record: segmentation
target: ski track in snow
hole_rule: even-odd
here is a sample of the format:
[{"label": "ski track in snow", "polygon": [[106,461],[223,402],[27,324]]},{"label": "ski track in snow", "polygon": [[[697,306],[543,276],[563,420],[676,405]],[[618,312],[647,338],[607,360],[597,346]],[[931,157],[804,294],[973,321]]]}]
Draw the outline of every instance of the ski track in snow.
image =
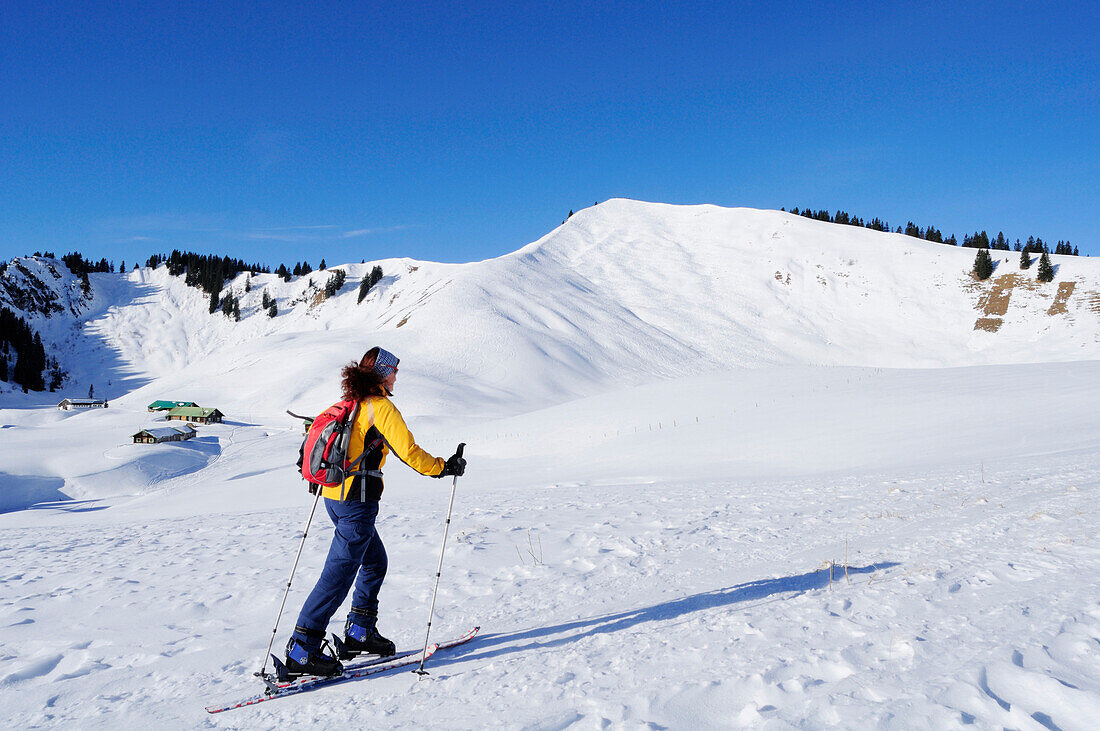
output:
[{"label": "ski track in snow", "polygon": [[[65,528],[6,529],[0,575],[1,687],[12,693],[10,727],[75,726],[260,727],[303,723],[412,726],[429,717],[433,726],[468,728],[491,723],[508,727],[711,727],[765,723],[859,726],[952,727],[972,721],[1014,727],[1094,728],[1100,689],[1100,606],[1094,582],[1067,582],[1068,575],[1097,575],[1100,551],[1095,532],[1100,463],[1072,468],[1044,465],[988,471],[984,483],[971,473],[757,482],[621,484],[478,491],[472,481],[461,486],[435,624],[439,638],[480,622],[484,633],[468,646],[433,658],[429,682],[402,672],[208,719],[204,703],[255,689],[254,678],[299,531],[301,509]],[[380,625],[405,647],[419,643],[430,595],[443,494],[431,497],[387,495],[379,528],[392,558]],[[289,603],[296,610],[319,567],[331,531],[318,520]]]}]

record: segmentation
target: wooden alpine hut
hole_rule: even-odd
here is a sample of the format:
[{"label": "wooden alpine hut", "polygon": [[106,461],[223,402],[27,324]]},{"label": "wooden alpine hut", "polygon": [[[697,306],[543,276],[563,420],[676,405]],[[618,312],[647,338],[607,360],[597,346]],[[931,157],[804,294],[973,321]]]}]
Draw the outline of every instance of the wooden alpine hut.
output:
[{"label": "wooden alpine hut", "polygon": [[176,407],[170,410],[165,417],[166,420],[178,420],[204,424],[215,423],[221,423],[225,415],[216,408],[205,408],[194,406],[184,406],[182,407]]},{"label": "wooden alpine hut", "polygon": [[92,408],[108,408],[108,401],[99,399],[69,399],[67,398],[58,404],[58,409],[67,411]]},{"label": "wooden alpine hut", "polygon": [[141,443],[152,444],[187,440],[196,436],[197,432],[191,425],[187,424],[183,426],[176,426],[145,429],[133,435],[133,443],[137,444]]}]

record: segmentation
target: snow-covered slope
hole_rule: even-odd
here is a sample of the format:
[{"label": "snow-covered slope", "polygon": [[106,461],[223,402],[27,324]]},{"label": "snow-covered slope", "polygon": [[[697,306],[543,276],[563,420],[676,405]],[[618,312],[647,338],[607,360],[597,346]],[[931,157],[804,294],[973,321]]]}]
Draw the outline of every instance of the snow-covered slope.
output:
[{"label": "snow-covered slope", "polygon": [[[323,407],[333,384],[332,363],[357,357],[368,345],[378,341],[408,359],[408,374],[431,373],[437,384],[416,384],[426,412],[443,413],[460,398],[462,407],[494,415],[525,410],[625,386],[730,368],[775,365],[847,365],[897,367],[932,367],[1086,359],[1100,356],[1100,316],[1093,305],[1100,297],[1100,263],[1073,257],[1055,257],[1059,270],[1055,284],[1035,285],[1035,267],[1020,274],[997,333],[974,328],[979,319],[988,319],[986,298],[994,283],[975,283],[969,276],[974,252],[863,229],[823,223],[779,212],[697,206],[681,207],[613,200],[581,212],[541,240],[502,258],[459,266],[397,260],[381,261],[387,276],[368,300],[357,306],[355,284],[371,265],[349,265],[349,285],[338,298],[311,309],[302,304],[273,323],[258,317],[241,326],[219,321],[225,335],[204,338],[211,346],[206,363],[192,357],[200,381],[213,372],[251,398],[249,369],[283,369],[288,361],[302,364],[286,372],[285,393]],[[1060,282],[1077,283],[1065,314],[1048,315]],[[303,297],[301,281],[282,286],[268,284],[280,298],[280,310]],[[1018,271],[1015,253],[1000,258],[998,276]],[[257,280],[249,301],[258,305]],[[313,273],[312,280],[323,285],[324,273]],[[296,372],[312,374],[304,384]]]},{"label": "snow-covered slope", "polygon": [[[1042,286],[1013,262],[1000,261],[995,280],[977,284],[969,275],[973,252],[854,227],[823,223],[781,212],[612,200],[580,212],[539,241],[498,259],[459,265],[394,259],[339,266],[348,276],[343,291],[326,300],[321,293],[332,269],[284,282],[275,275],[240,275],[224,289],[240,297],[242,321],[209,314],[207,296],[161,269],[91,275],[92,297],[81,298],[77,281],[58,274],[49,260],[19,260],[5,276],[39,274],[40,288],[68,306],[68,313],[23,312],[40,329],[71,375],[65,396],[85,396],[90,388],[111,400],[110,414],[67,418],[57,413],[37,416],[42,432],[78,444],[87,438],[82,423],[110,424],[111,446],[146,426],[145,404],[158,399],[182,399],[220,408],[233,422],[282,425],[285,409],[315,414],[335,399],[339,367],[377,343],[401,355],[403,411],[428,427],[516,416],[602,394],[605,413],[614,413],[624,390],[743,367],[804,366],[940,367],[1090,359],[1100,354],[1100,265],[1087,258],[1057,257],[1057,281]],[[9,474],[40,473],[63,477],[72,498],[142,490],[151,467],[126,462],[126,470],[106,449],[94,460],[70,464],[62,453],[54,470],[35,468],[35,457],[16,458],[3,471]],[[11,405],[50,404],[61,394],[0,394]],[[358,283],[378,264],[386,275],[360,303]],[[210,455],[195,450],[179,469],[199,469]],[[260,305],[266,295],[278,303],[279,315],[271,319]]]},{"label": "snow-covered slope", "polygon": [[[577,728],[681,728],[758,726],[1095,728],[1100,722],[1100,543],[1096,529],[1100,478],[1098,266],[1088,259],[1055,256],[1056,282],[1041,285],[1002,255],[993,282],[969,279],[974,252],[767,211],[609,201],[579,213],[546,237],[502,258],[460,265],[393,259],[348,265],[344,291],[319,302],[328,271],[286,282],[266,274],[229,284],[241,298],[242,322],[210,315],[206,297],[160,269],[90,276],[94,297],[45,331],[73,376],[69,394],[0,394],[0,687],[10,701],[0,713],[10,727],[285,727],[303,725]],[[483,635],[461,651],[436,656],[430,682],[402,673],[208,718],[206,703],[251,692],[311,500],[293,470],[301,427],[282,410],[318,411],[336,398],[338,367],[375,343],[403,357],[396,399],[424,447],[444,456],[465,440],[471,468],[460,484],[433,631],[441,638],[481,622]],[[390,556],[381,627],[404,647],[422,642],[449,485],[421,478],[393,461],[378,523]],[[228,417],[185,444],[133,445],[129,435],[159,422],[144,407],[154,399],[185,399],[220,408]],[[317,519],[296,578],[275,651],[320,568],[330,531]],[[85,396],[89,385],[112,399],[110,409],[66,414],[50,407],[62,395]],[[361,304],[356,289],[375,264],[387,275]],[[259,309],[265,288],[280,308],[274,320]]]},{"label": "snow-covered slope", "polygon": [[64,263],[56,259],[44,257],[21,257],[7,263],[0,277],[0,306],[6,307],[23,316],[49,318],[63,313],[78,317],[85,311],[87,302],[79,282]]},{"label": "snow-covered slope", "polygon": [[[979,284],[969,277],[974,252],[860,228],[824,223],[780,212],[611,200],[580,212],[544,238],[499,259],[460,265],[394,259],[343,266],[348,282],[336,298],[314,303],[330,272],[319,272],[285,283],[273,275],[241,276],[226,288],[241,297],[243,322],[207,314],[207,298],[161,270],[93,276],[99,313],[86,321],[87,343],[103,350],[93,371],[100,379],[111,364],[124,385],[108,395],[118,397],[143,380],[158,379],[158,392],[202,390],[216,376],[219,396],[232,410],[248,407],[278,413],[286,403],[320,409],[331,399],[337,365],[379,342],[403,357],[417,397],[416,411],[443,414],[456,405],[488,415],[515,413],[629,385],[735,367],[779,365],[844,365],[894,367],[934,367],[1088,359],[1100,356],[1100,264],[1086,258],[1056,256],[1057,280],[1045,286],[1035,283],[1035,267],[1020,273],[1017,254],[998,252],[995,279]],[[378,263],[387,274],[363,303],[357,303],[357,284]],[[76,363],[74,390],[94,376],[79,371],[88,354],[69,345],[63,364]],[[264,289],[277,301],[280,313],[273,321],[259,308]],[[256,382],[275,394],[257,394]]]}]

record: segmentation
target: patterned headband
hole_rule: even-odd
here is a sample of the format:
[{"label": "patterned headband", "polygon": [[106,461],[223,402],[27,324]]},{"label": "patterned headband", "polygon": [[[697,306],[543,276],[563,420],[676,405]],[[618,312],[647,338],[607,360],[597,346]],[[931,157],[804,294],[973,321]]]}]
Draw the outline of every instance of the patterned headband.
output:
[{"label": "patterned headband", "polygon": [[383,378],[387,378],[392,373],[396,371],[400,359],[388,351],[380,348],[372,371]]}]

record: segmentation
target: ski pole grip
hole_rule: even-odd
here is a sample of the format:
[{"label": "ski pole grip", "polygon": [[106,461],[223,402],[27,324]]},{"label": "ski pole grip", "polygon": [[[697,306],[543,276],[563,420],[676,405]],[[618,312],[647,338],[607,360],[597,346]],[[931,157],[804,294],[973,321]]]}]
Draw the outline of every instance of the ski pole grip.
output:
[{"label": "ski pole grip", "polygon": [[459,458],[462,458],[464,447],[467,445],[464,443],[460,443],[458,446],[456,453]]}]

